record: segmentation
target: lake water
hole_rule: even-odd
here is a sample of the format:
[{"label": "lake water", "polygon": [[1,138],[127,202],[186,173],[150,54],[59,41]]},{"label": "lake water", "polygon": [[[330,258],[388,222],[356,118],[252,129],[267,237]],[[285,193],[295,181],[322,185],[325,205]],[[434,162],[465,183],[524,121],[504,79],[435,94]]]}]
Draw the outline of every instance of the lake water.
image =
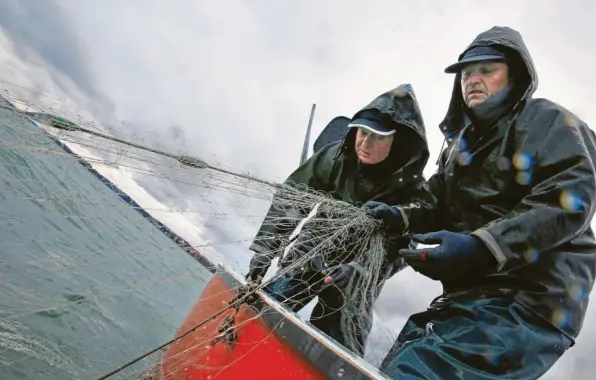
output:
[{"label": "lake water", "polygon": [[[21,115],[0,106],[0,379],[93,379],[103,374],[170,339],[209,279],[210,273],[124,202],[38,128]],[[151,362],[153,356],[112,378],[135,378],[140,369]]]}]

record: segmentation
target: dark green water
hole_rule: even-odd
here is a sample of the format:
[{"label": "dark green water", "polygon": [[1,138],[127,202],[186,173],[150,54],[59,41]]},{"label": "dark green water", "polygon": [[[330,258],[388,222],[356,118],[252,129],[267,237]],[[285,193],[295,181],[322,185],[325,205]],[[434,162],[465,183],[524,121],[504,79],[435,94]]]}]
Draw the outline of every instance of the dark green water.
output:
[{"label": "dark green water", "polygon": [[[210,277],[208,272],[97,179],[38,129],[22,117],[0,106],[0,379],[93,379],[171,338]],[[140,368],[149,364],[151,357],[135,367],[138,371],[128,370],[113,378],[135,378]]]}]

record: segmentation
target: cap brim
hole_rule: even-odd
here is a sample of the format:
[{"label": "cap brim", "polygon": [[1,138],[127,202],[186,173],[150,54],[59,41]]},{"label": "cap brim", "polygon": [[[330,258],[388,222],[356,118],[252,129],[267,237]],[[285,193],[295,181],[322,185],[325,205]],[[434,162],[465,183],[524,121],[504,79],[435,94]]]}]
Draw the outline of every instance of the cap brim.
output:
[{"label": "cap brim", "polygon": [[495,55],[481,55],[473,57],[462,60],[447,67],[444,71],[446,73],[451,73],[449,74],[458,73],[465,66],[471,63],[474,63],[482,61],[499,61],[503,62],[505,60],[504,57]]},{"label": "cap brim", "polygon": [[348,125],[348,128],[363,128],[368,130],[373,133],[384,136],[388,136],[392,135],[396,133],[395,129],[387,131],[380,131],[375,129],[370,126],[365,124],[356,123],[352,123]]}]

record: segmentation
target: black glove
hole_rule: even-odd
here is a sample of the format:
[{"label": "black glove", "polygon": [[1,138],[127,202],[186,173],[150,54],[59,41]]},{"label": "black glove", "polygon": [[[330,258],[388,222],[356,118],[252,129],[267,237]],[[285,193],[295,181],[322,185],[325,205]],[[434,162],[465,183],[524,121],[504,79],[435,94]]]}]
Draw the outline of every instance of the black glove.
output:
[{"label": "black glove", "polygon": [[362,207],[366,214],[374,218],[382,221],[387,231],[394,233],[403,234],[405,231],[405,222],[399,210],[384,203],[373,201],[367,201]]},{"label": "black glove", "polygon": [[259,253],[255,253],[251,259],[249,266],[249,271],[246,277],[246,281],[259,282],[259,284],[266,273],[271,263],[271,259]]}]

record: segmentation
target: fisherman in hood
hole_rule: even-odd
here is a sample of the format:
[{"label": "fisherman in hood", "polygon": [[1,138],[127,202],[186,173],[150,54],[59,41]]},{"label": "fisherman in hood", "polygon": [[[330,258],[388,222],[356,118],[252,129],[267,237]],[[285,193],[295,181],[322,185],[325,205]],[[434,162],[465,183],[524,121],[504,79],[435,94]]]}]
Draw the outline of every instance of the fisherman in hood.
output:
[{"label": "fisherman in hood", "polygon": [[428,183],[436,202],[395,207],[375,203],[367,205],[378,218],[408,218],[412,241],[436,247],[400,250],[400,254],[413,269],[430,278],[442,282],[443,294],[432,302],[427,310],[411,316],[381,366],[381,370],[392,378],[443,379],[536,379],[545,374],[574,342],[580,332],[596,273],[596,241],[590,225],[594,214],[596,198],[596,154],[595,135],[582,120],[563,107],[547,99],[531,98],[539,81],[532,59],[520,33],[508,27],[494,27],[479,35],[445,71],[456,75],[450,104],[440,128],[448,144],[441,157],[439,167]]},{"label": "fisherman in hood", "polygon": [[[380,95],[353,116],[349,124],[344,138],[323,147],[291,174],[285,183],[306,185],[310,188],[330,194],[333,198],[358,207],[370,200],[377,200],[393,204],[432,201],[432,197],[425,188],[422,172],[429,158],[429,154],[423,121],[413,89],[408,83]],[[311,323],[316,327],[359,355],[364,355],[365,344],[372,322],[372,303],[369,309],[353,316],[353,325],[357,326],[356,343],[346,338],[347,331],[342,330],[340,319],[348,295],[344,295],[343,288],[352,276],[359,275],[357,265],[342,255],[346,252],[335,246],[331,252],[325,252],[325,261],[329,265],[322,274],[320,265],[303,273],[282,274],[264,289],[279,301],[287,305],[294,311],[298,311],[316,296],[320,298],[311,315]],[[273,203],[250,248],[255,253],[251,261],[247,280],[260,281],[267,271],[273,258],[280,252],[301,218],[307,217],[308,209],[302,216],[291,215]],[[378,287],[379,293],[385,280],[404,267],[403,261],[396,256],[399,249],[410,246],[409,238],[398,235],[389,239],[387,252],[393,252],[393,257],[385,257]],[[402,231],[405,224],[404,219],[396,219],[386,230]],[[319,288],[315,282],[321,283],[325,275],[335,286]],[[299,241],[298,245],[308,243]]]}]

